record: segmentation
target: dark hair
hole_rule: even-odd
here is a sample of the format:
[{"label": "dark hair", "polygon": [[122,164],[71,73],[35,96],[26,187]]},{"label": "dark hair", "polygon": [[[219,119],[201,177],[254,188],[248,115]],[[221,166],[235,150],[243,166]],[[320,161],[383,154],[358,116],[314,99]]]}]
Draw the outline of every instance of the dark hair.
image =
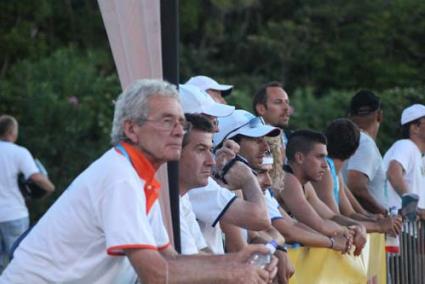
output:
[{"label": "dark hair", "polygon": [[424,118],[425,117],[420,117],[418,118],[403,125],[402,124],[400,129],[401,133],[401,138],[404,139],[409,139],[410,137],[410,126],[414,124],[420,124],[420,120]]},{"label": "dark hair", "polygon": [[269,82],[260,87],[260,88],[256,93],[254,96],[253,101],[252,107],[254,112],[256,116],[259,116],[258,111],[257,113],[256,106],[259,104],[261,104],[265,106],[267,105],[267,89],[270,87],[278,87],[283,88],[283,84],[277,81],[273,81]]},{"label": "dark hair", "polygon": [[189,127],[188,131],[186,131],[183,138],[182,147],[185,147],[189,142],[189,137],[192,130],[196,130],[211,133],[213,133],[213,126],[208,119],[204,116],[200,114],[192,114],[186,113],[185,115],[186,121],[190,123],[191,127]]},{"label": "dark hair", "polygon": [[0,137],[3,137],[9,133],[17,124],[17,122],[15,118],[9,115],[1,115],[0,118]]},{"label": "dark hair", "polygon": [[319,132],[311,130],[296,130],[289,136],[288,141],[286,148],[286,154],[288,161],[294,161],[296,152],[300,152],[306,154],[311,151],[315,144],[322,144],[327,145],[327,140],[325,135]]},{"label": "dark hair", "polygon": [[241,140],[244,136],[240,134],[237,134],[237,135],[229,139],[234,141],[238,144],[240,144]]},{"label": "dark hair", "polygon": [[342,160],[346,160],[354,154],[357,149],[359,145],[360,139],[360,131],[358,127],[351,121],[342,117],[331,122],[327,128],[325,132],[328,144],[327,143],[328,157],[334,158]]},{"label": "dark hair", "polygon": [[351,116],[363,116],[368,115],[382,108],[382,104],[380,99],[371,91],[367,90],[359,90],[352,98],[350,104],[350,108],[349,112]]}]

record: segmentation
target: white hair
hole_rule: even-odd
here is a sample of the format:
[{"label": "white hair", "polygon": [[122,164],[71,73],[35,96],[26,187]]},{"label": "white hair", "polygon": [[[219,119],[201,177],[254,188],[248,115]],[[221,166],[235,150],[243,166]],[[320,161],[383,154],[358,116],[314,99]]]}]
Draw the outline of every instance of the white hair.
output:
[{"label": "white hair", "polygon": [[155,96],[172,97],[179,100],[178,93],[175,86],[167,82],[160,80],[144,79],[135,81],[120,94],[115,104],[115,108],[111,134],[111,141],[112,145],[116,145],[121,141],[127,139],[124,132],[124,122],[128,120],[141,124],[146,120],[149,115],[149,110],[148,105],[150,97]]}]

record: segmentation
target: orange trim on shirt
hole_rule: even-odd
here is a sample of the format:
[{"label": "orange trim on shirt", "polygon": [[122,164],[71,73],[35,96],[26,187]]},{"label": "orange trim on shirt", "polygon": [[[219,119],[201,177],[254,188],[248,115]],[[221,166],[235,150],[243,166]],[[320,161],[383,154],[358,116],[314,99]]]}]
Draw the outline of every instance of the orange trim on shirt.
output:
[{"label": "orange trim on shirt", "polygon": [[155,170],[149,160],[145,157],[141,151],[134,146],[125,142],[121,142],[121,144],[127,152],[131,160],[131,162],[139,177],[145,181],[144,189],[146,200],[146,214],[148,214],[156,200],[157,200],[159,196],[160,184],[155,178]]},{"label": "orange trim on shirt", "polygon": [[151,246],[153,245],[136,244],[120,245],[107,248],[107,254],[113,256],[120,256],[125,255],[124,250],[127,249],[143,249],[158,250],[162,250],[166,249],[171,246],[171,243],[168,243],[164,245],[159,247]]},{"label": "orange trim on shirt", "polygon": [[158,250],[162,250],[166,249],[171,246],[171,243],[168,243],[162,246],[158,247]]},{"label": "orange trim on shirt", "polygon": [[120,256],[125,255],[124,250],[127,249],[144,249],[157,250],[160,248],[151,245],[137,244],[128,244],[126,245],[122,245],[114,246],[107,248],[107,254],[113,256]]}]

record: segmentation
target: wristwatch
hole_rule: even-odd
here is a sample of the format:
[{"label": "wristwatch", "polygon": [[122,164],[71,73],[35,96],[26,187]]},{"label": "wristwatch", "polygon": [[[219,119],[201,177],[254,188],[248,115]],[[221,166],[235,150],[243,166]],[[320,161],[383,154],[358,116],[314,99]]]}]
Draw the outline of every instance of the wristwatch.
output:
[{"label": "wristwatch", "polygon": [[282,251],[286,253],[288,252],[287,246],[285,245],[277,245],[276,248],[276,250]]}]

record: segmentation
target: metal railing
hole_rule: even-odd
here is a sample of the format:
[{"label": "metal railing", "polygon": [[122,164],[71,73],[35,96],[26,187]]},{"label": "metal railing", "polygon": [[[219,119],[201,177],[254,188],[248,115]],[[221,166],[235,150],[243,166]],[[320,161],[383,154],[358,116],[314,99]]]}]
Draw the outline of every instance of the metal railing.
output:
[{"label": "metal railing", "polygon": [[387,282],[389,284],[425,284],[425,221],[418,221],[412,222],[406,221],[403,225],[403,229],[400,238],[400,254],[387,253],[387,269],[388,273]]}]

